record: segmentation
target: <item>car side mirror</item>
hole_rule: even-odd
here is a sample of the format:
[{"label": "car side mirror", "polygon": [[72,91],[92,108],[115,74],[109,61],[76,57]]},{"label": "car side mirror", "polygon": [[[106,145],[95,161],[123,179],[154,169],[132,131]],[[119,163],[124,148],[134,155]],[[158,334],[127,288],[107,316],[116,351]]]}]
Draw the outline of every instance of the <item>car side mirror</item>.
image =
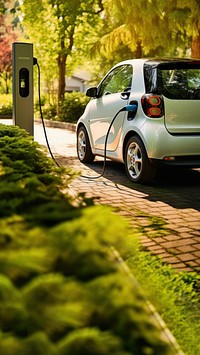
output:
[{"label": "car side mirror", "polygon": [[97,97],[97,87],[91,87],[87,89],[86,92],[86,96],[91,97]]}]

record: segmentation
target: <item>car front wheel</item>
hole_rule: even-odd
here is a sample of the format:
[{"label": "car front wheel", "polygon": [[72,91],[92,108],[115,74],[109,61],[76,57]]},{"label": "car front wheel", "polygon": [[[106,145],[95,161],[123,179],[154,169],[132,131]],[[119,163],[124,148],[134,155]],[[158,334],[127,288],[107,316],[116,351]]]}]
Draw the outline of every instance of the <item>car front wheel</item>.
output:
[{"label": "car front wheel", "polygon": [[84,126],[82,126],[78,129],[77,136],[77,154],[80,161],[84,163],[89,163],[94,161],[95,155],[92,153],[88,135],[86,130]]},{"label": "car front wheel", "polygon": [[143,183],[147,183],[151,181],[155,176],[156,172],[156,168],[152,165],[150,163],[144,146],[141,140],[137,137],[132,136],[128,141],[126,145],[125,152],[125,164],[126,172],[130,180],[134,182]]}]

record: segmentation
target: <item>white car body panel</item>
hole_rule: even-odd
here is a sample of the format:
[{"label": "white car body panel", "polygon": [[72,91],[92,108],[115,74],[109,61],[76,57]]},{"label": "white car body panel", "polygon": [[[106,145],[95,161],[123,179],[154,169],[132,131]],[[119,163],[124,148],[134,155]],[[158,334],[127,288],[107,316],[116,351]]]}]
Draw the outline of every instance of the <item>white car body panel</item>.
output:
[{"label": "white car body panel", "polygon": [[[113,118],[118,111],[129,102],[120,98],[120,93],[115,93],[117,94],[106,95],[98,99],[93,99],[90,103],[89,128],[92,142],[92,146],[93,146],[95,150],[98,149],[104,150],[105,140],[106,134]],[[107,145],[107,149],[112,151],[116,150],[119,140],[123,124],[125,113],[121,112],[117,119],[114,123],[111,128]],[[97,118],[97,112],[100,113]]]},{"label": "white car body panel", "polygon": [[200,100],[172,100],[165,97],[164,99],[165,107],[165,123],[167,130],[171,133],[200,133]]}]

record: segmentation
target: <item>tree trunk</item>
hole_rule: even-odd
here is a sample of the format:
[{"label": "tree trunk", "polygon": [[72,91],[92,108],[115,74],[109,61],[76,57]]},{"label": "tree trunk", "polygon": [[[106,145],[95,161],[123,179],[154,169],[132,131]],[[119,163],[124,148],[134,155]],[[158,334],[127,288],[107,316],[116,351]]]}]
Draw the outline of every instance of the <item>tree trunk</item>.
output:
[{"label": "tree trunk", "polygon": [[68,37],[69,43],[67,49],[65,46],[65,38],[63,37],[61,38],[60,45],[61,50],[59,54],[57,59],[59,72],[58,94],[58,106],[57,113],[59,116],[59,111],[60,105],[64,99],[65,93],[65,81],[66,65],[67,57],[68,55],[71,51],[73,47],[74,39],[75,23],[72,27],[71,25],[71,29],[69,33],[69,39]]},{"label": "tree trunk", "polygon": [[137,43],[137,47],[135,53],[135,57],[138,58],[142,58],[143,53],[142,52],[142,48],[141,41],[138,41]]},{"label": "tree trunk", "polygon": [[191,51],[191,57],[194,58],[200,59],[200,34],[199,32],[198,36],[192,38]]},{"label": "tree trunk", "polygon": [[65,77],[66,59],[67,58],[66,54],[64,54],[60,53],[57,59],[59,72],[58,92],[58,103],[62,102],[64,98],[65,92]]},{"label": "tree trunk", "polygon": [[8,75],[6,71],[5,78],[5,89],[7,95],[9,93],[8,80]]}]

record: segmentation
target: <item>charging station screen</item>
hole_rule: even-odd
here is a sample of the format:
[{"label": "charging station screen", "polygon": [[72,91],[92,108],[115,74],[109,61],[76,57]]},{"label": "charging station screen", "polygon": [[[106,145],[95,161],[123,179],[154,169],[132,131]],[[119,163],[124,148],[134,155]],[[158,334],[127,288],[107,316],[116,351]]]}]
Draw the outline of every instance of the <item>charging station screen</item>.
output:
[{"label": "charging station screen", "polygon": [[19,92],[20,96],[24,98],[29,96],[29,70],[26,68],[21,68],[19,71]]}]

